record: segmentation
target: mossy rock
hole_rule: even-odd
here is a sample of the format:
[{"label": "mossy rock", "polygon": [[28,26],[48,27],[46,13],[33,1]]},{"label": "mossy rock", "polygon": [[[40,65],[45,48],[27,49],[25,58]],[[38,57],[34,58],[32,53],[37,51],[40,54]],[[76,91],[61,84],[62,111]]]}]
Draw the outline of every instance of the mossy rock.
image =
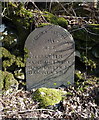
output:
[{"label": "mossy rock", "polygon": [[5,91],[13,87],[17,89],[18,87],[18,82],[14,77],[12,73],[5,71],[1,71],[0,69],[0,90],[4,90]]},{"label": "mossy rock", "polygon": [[62,91],[57,89],[47,88],[40,88],[36,90],[33,95],[33,99],[36,101],[40,102],[40,107],[45,107],[54,105],[59,103],[62,99],[62,95],[66,94]]}]

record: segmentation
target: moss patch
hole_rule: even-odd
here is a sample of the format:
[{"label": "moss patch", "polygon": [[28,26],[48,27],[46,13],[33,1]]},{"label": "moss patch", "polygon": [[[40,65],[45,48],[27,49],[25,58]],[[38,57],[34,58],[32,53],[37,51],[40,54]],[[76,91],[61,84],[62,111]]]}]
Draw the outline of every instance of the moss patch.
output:
[{"label": "moss patch", "polygon": [[62,99],[62,95],[64,95],[64,92],[60,90],[56,89],[48,88],[40,88],[36,90],[33,95],[33,99],[36,101],[40,102],[40,107],[46,107],[52,105],[58,104]]},{"label": "moss patch", "polygon": [[66,28],[68,24],[67,20],[64,18],[63,17],[59,17],[57,20],[58,25],[60,25],[62,27]]},{"label": "moss patch", "polygon": [[12,87],[16,87],[17,88],[18,87],[18,83],[16,79],[14,78],[13,74],[6,71],[1,71],[0,69],[0,89],[5,91],[6,90],[10,89]]},{"label": "moss patch", "polygon": [[45,14],[43,15],[47,21],[48,22],[53,24],[58,25],[65,28],[67,27],[68,23],[66,19],[61,17],[58,17],[54,15],[53,14],[46,11],[42,12]]},{"label": "moss patch", "polygon": [[4,57],[5,58],[10,58],[11,56],[10,52],[6,49],[4,47],[0,47],[0,58]]},{"label": "moss patch", "polygon": [[3,88],[4,82],[3,83],[3,78],[2,71],[0,71],[0,90],[4,89]]},{"label": "moss patch", "polygon": [[47,25],[51,25],[51,23],[42,23],[36,27],[42,27]]},{"label": "moss patch", "polygon": [[[22,61],[24,61],[22,57],[18,56],[17,57],[9,52],[6,48],[2,47],[0,47],[0,51],[1,55],[0,53],[0,58],[3,58],[3,63],[2,61],[4,70],[8,70],[6,69],[8,68],[14,64],[15,65],[18,67],[24,67],[25,65],[26,64]],[[26,58],[28,56],[25,56],[25,60]],[[26,52],[25,55],[27,55]]]}]

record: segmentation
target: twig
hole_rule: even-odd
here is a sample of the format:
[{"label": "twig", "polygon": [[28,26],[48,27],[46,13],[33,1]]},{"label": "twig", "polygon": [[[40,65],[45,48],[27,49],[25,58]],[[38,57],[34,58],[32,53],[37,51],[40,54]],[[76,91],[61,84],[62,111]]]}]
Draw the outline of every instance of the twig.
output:
[{"label": "twig", "polygon": [[0,101],[4,106],[8,106],[7,105],[0,97]]},{"label": "twig", "polygon": [[80,27],[80,28],[75,29],[71,31],[68,31],[71,33],[76,32],[76,31],[84,29],[85,28]]},{"label": "twig", "polygon": [[[23,111],[18,111],[19,114],[21,114],[29,112],[40,111],[49,111],[54,112],[54,110],[48,109],[35,109],[31,110],[27,110]],[[6,111],[9,113],[13,113],[13,111]],[[15,110],[14,113],[16,112]]]},{"label": "twig", "polygon": [[5,16],[4,13],[6,9],[7,8],[4,8],[2,14],[1,12],[1,17],[4,17]]},{"label": "twig", "polygon": [[66,13],[71,15],[71,16],[73,15],[68,12],[67,11],[63,5],[57,0],[56,1],[59,5],[60,3],[60,5],[64,10]]},{"label": "twig", "polygon": [[[77,15],[75,11],[71,5],[71,8],[73,12],[75,17],[77,18]],[[73,6],[73,3],[72,4]]]},{"label": "twig", "polygon": [[10,20],[13,20],[11,19],[5,15],[4,14],[6,9],[5,7],[2,13],[1,12],[1,17],[5,17]]},{"label": "twig", "polygon": [[94,33],[89,31],[84,25],[83,27],[75,29],[69,32],[71,33],[75,32],[79,30],[84,29],[87,33],[97,36],[99,36],[99,34]]},{"label": "twig", "polygon": [[51,0],[49,8],[50,13],[51,12],[52,0]]},{"label": "twig", "polygon": [[[41,11],[36,5],[34,2],[32,2],[34,6],[39,12],[40,14],[41,12]],[[41,13],[41,16],[46,23],[48,23],[44,17],[44,15],[43,17]]]},{"label": "twig", "polygon": [[99,36],[99,34],[94,33],[90,31],[84,26],[82,27],[87,33],[97,36]]}]

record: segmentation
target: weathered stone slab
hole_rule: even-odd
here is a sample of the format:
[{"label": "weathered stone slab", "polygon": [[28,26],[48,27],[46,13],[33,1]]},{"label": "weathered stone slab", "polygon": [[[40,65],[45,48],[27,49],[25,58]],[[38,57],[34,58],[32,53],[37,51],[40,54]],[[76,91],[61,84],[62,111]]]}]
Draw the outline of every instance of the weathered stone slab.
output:
[{"label": "weathered stone slab", "polygon": [[73,39],[71,35],[68,31],[63,28],[59,26],[53,25],[49,25],[39,28],[36,29],[32,32],[31,32],[26,41],[25,46],[28,50],[29,52],[29,56],[26,62],[26,75],[27,89],[29,90],[33,88],[46,87],[54,88],[63,85],[67,85],[67,82],[73,83],[74,81],[74,71],[75,55],[74,57],[75,45]]}]

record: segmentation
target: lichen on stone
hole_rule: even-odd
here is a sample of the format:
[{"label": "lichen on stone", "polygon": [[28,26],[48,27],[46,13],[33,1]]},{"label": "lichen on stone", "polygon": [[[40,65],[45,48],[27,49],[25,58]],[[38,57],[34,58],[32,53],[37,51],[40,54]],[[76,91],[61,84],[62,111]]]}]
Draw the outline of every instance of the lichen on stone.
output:
[{"label": "lichen on stone", "polygon": [[47,106],[51,106],[59,103],[62,99],[62,95],[66,94],[62,91],[62,90],[50,88],[39,88],[34,92],[33,97],[33,99],[36,101],[40,102],[40,107],[45,107],[46,109]]}]

